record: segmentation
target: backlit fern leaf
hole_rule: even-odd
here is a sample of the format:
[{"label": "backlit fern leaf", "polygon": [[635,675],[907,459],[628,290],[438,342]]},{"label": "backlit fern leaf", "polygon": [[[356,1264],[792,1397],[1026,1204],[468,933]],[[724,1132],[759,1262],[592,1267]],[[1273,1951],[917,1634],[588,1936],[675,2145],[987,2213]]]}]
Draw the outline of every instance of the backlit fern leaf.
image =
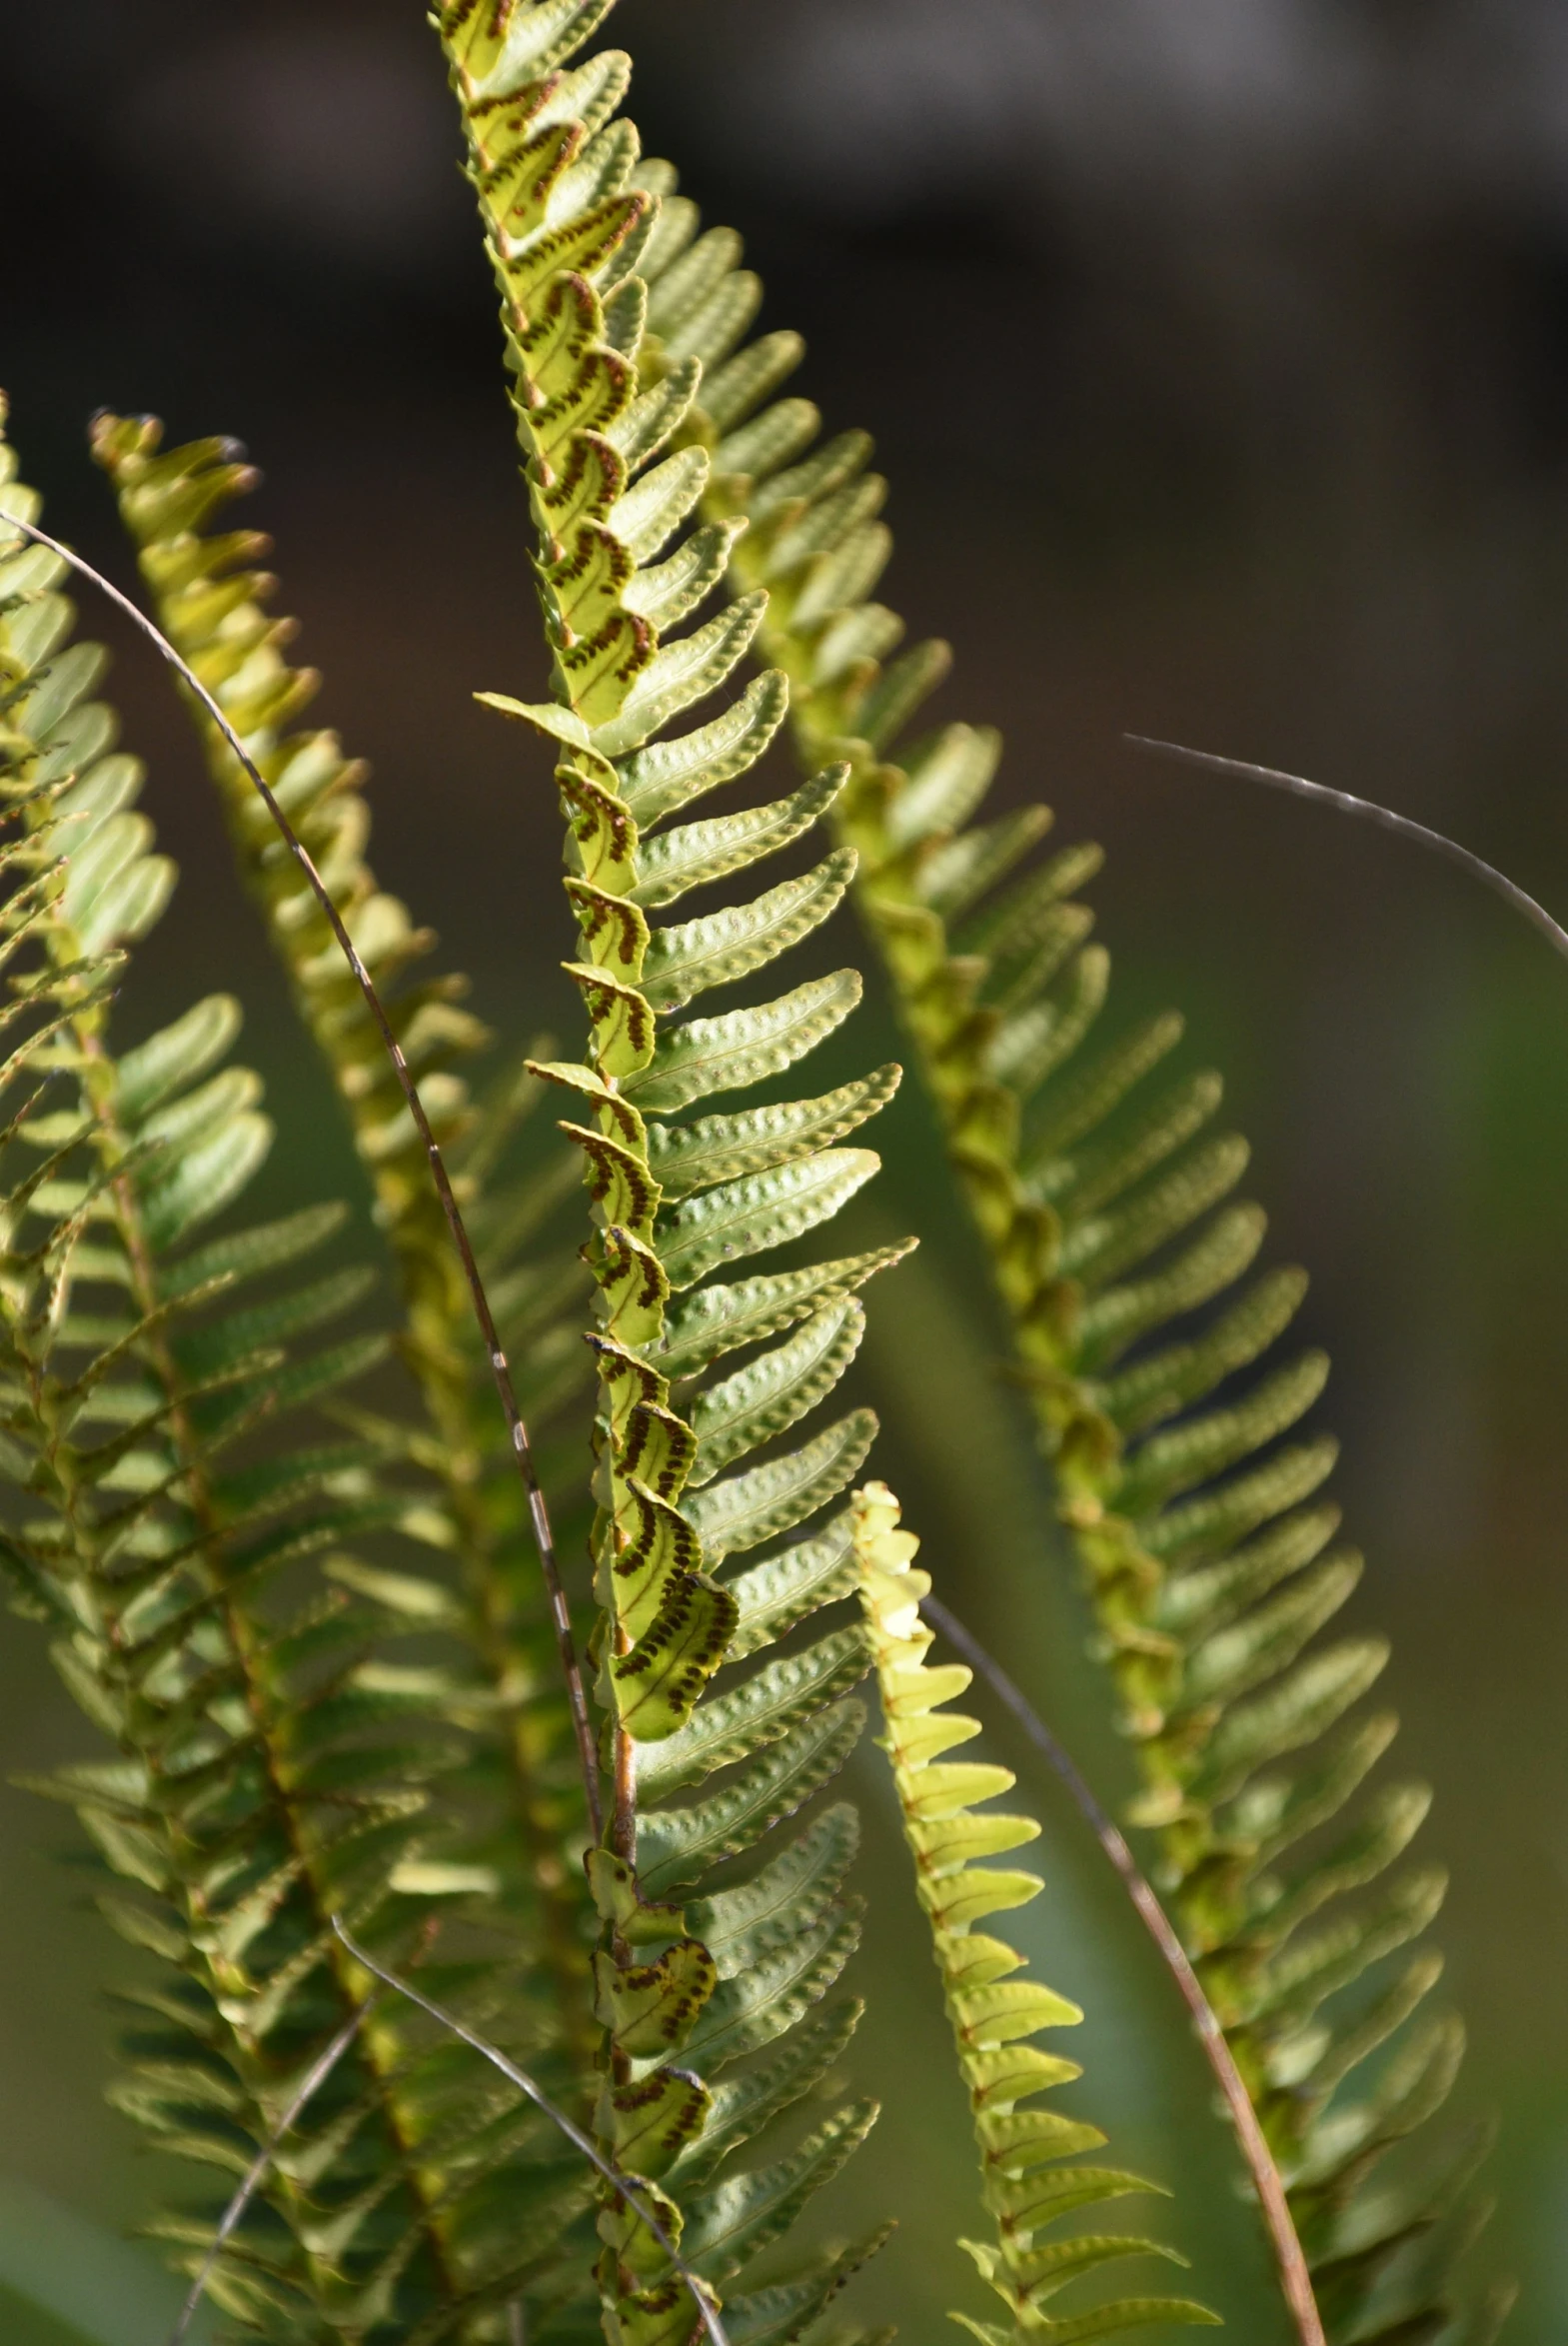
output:
[{"label": "backlit fern leaf", "polygon": [[[1312,1644],[1354,1585],[1356,1561],[1332,1546],[1338,1511],[1319,1497],[1335,1453],[1325,1436],[1283,1440],[1322,1386],[1316,1355],[1239,1388],[1230,1380],[1266,1353],[1290,1320],[1304,1284],[1295,1272],[1264,1273],[1215,1318],[1208,1308],[1247,1274],[1263,1237],[1259,1209],[1227,1201],[1246,1163],[1242,1142],[1202,1140],[1221,1093],[1208,1074],[1157,1092],[1148,1080],[1181,1036],[1178,1019],[1157,1018],[1091,1058],[1086,1046],[1105,1002],[1109,965],[1074,894],[1099,865],[1092,848],[1029,860],[1051,817],[1037,806],[976,823],[1000,750],[992,731],[952,723],[909,741],[906,729],[949,666],[942,644],[895,652],[903,623],[872,595],[892,549],[863,433],[821,440],[815,407],[778,394],[803,353],[792,333],[743,340],[761,294],[731,231],[702,229],[669,164],[640,163],[635,184],[661,196],[660,230],[641,266],[650,288],[644,377],[702,380],[685,436],[710,458],[703,507],[713,528],[748,522],[730,551],[731,591],[747,605],[767,591],[755,647],[790,679],[792,732],[806,772],[839,760],[850,775],[827,820],[860,858],[855,891],[943,1121],[949,1151],[986,1243],[1147,1786],[1137,1814],[1158,1831],[1173,1904],[1278,2153],[1337,2338],[1412,2337],[1451,2304],[1443,2184],[1416,2175],[1369,2200],[1364,2182],[1379,2158],[1445,2098],[1461,2038],[1457,2021],[1410,2019],[1437,1969],[1418,1956],[1381,2003],[1387,2027],[1332,1999],[1425,1928],[1442,1895],[1439,1868],[1394,1868],[1425,1803],[1416,1786],[1386,1788],[1295,1874],[1278,1871],[1294,1844],[1338,1815],[1393,1733],[1387,1715],[1347,1718],[1383,1667],[1383,1641],[1363,1634]],[[1369,2087],[1347,2079],[1404,2028]]]},{"label": "backlit fern leaf", "polygon": [[[47,1788],[76,1808],[119,1887],[101,1901],[111,1923],[157,1963],[121,2002],[131,2015],[117,2097],[155,2146],[208,2169],[226,2198],[308,2069],[356,2007],[365,1983],[329,1927],[340,1910],[395,1960],[417,1955],[433,1890],[454,1887],[439,1791],[465,1744],[445,1722],[464,1708],[463,1676],[431,1657],[410,1668],[387,1648],[400,1628],[449,1629],[453,1606],[434,1581],[357,1558],[345,1545],[382,1532],[440,1536],[429,1490],[387,1482],[385,1445],[361,1439],[305,1446],[292,1421],[341,1391],[387,1348],[374,1334],[299,1352],[293,1340],[341,1314],[365,1289],[353,1271],[279,1288],[271,1277],[320,1246],[342,1219],[332,1208],[191,1242],[243,1190],[269,1146],[255,1078],[220,1066],[239,1024],[235,1004],[217,996],[117,1060],[106,1017],[128,947],[158,919],[174,876],[135,808],[142,770],[114,749],[113,715],[91,695],[104,655],[71,639],[58,559],[3,526],[38,509],[0,441],[0,957],[6,984],[0,1146],[0,1550],[18,1608],[47,1625],[64,1682],[111,1744],[111,1757],[62,1769]],[[278,2341],[500,2339],[518,2291],[553,2291],[563,2233],[584,2198],[582,2171],[530,2111],[522,2121],[486,2067],[377,2013],[291,2135],[215,2273],[213,2293],[248,2332]],[[506,2029],[527,2044],[533,2027],[511,1959],[489,1948],[451,1973],[451,1989],[478,2018],[511,2001]],[[217,2210],[210,2205],[161,2226],[182,2263],[199,2262]]]},{"label": "backlit fern leaf", "polygon": [[[847,1694],[867,1665],[864,1632],[853,1623],[711,1687],[726,1658],[758,1651],[853,1586],[847,1515],[720,1581],[716,1563],[806,1527],[858,1471],[874,1422],[858,1411],[792,1450],[740,1464],[820,1402],[849,1362],[859,1330],[855,1288],[900,1249],[702,1285],[709,1271],[795,1238],[827,1219],[875,1167],[867,1152],[832,1147],[888,1097],[890,1070],[819,1100],[673,1122],[697,1103],[779,1077],[841,1024],[860,994],[853,972],[808,982],[770,1004],[671,1022],[697,996],[758,971],[829,916],[853,870],[842,852],[742,906],[655,928],[647,910],[749,867],[806,830],[843,781],[827,773],[774,809],[685,826],[643,843],[697,797],[748,772],[780,726],[788,696],[774,676],[684,737],[666,729],[730,679],[764,617],[756,597],[673,635],[721,586],[734,530],[727,522],[686,527],[708,481],[703,451],[673,446],[698,383],[695,367],[641,381],[644,279],[665,234],[656,201],[634,183],[636,131],[615,116],[628,68],[615,52],[563,70],[605,13],[604,3],[438,7],[498,286],[550,648],[552,701],[539,707],[483,696],[552,742],[569,834],[567,892],[580,928],[579,957],[567,966],[590,1012],[590,1056],[540,1070],[568,1093],[567,1133],[584,1153],[593,1203],[599,1376],[595,1652],[614,1814],[591,1871],[607,1930],[596,1964],[608,2064],[600,2132],[706,2282],[728,2294],[726,2323],[738,2346],[785,2345],[814,2319],[863,2249],[768,2290],[729,2297],[729,2285],[842,2161],[875,2113],[851,2104],[774,2165],[732,2175],[720,2163],[822,2074],[849,2022],[834,2012],[787,2036],[830,1987],[855,1943],[856,1919],[837,1888],[853,1848],[853,1812],[834,1808],[742,1885],[707,1888],[706,1876],[796,1809],[843,1760],[859,1721]],[[693,2301],[643,2221],[612,2194],[602,2207],[600,2289],[616,2346],[674,2346],[698,2325]],[[721,2069],[786,2037],[769,2065],[720,2080]],[[750,1357],[686,1400],[682,1388],[739,1351]]]},{"label": "backlit fern leaf", "polygon": [[854,1495],[854,1539],[862,1603],[871,1631],[889,1760],[963,2077],[971,2103],[984,2202],[996,2226],[996,2243],[962,2242],[1012,2314],[1012,2330],[954,2315],[988,2346],[1013,2338],[1073,2346],[1149,2324],[1214,2322],[1216,2317],[1191,2301],[1156,2298],[1122,2299],[1066,2313],[1050,2310],[1061,2288],[1130,2258],[1175,2255],[1145,2238],[1058,2229],[1065,2217],[1155,2187],[1124,2171],[1062,2163],[1104,2146],[1099,2129],[1033,2103],[1035,2095],[1080,2076],[1079,2064],[1038,2050],[1026,2039],[1082,2020],[1080,2008],[1038,1984],[1012,1978],[1023,1960],[1010,1945],[972,1928],[977,1921],[1030,1903],[1043,1885],[1034,1874],[973,1862],[1024,1845],[1038,1834],[1035,1820],[980,1806],[1011,1789],[1015,1778],[1003,1767],[940,1758],[978,1733],[979,1723],[945,1707],[971,1682],[964,1666],[926,1667],[932,1635],[918,1615],[930,1575],[911,1567],[919,1542],[899,1525],[899,1504],[884,1484],[871,1483]]},{"label": "backlit fern leaf", "polygon": [[[420,1464],[438,1479],[456,1540],[490,1764],[500,1796],[467,1852],[500,1876],[507,1904],[527,1927],[537,1922],[557,1981],[564,2032],[586,2063],[591,2043],[585,1882],[569,1848],[584,1832],[577,1758],[540,1572],[530,1543],[511,1447],[476,1335],[468,1290],[420,1142],[377,1027],[320,909],[238,761],[206,714],[193,709],[241,868],[349,1115],[400,1271],[407,1315],[402,1351],[420,1384],[431,1434],[414,1445]],[[457,975],[409,981],[436,941],[378,884],[366,858],[371,820],[360,766],[346,759],[332,732],[288,729],[318,691],[318,675],[291,667],[284,654],[295,627],[263,609],[277,582],[249,566],[270,549],[255,532],[215,533],[211,525],[257,478],[229,442],[212,438],[163,452],[158,422],[101,415],[94,424],[93,452],[112,480],[162,627],[230,718],[317,862],[379,990],[441,1146],[471,1193],[469,1215],[488,1288],[533,1433],[588,1381],[579,1333],[584,1272],[570,1254],[563,1271],[533,1243],[576,1169],[564,1151],[527,1180],[501,1177],[512,1131],[540,1097],[538,1081],[513,1068],[477,1107],[459,1070],[489,1039],[463,1003],[469,983]],[[557,1506],[565,1534],[574,1524],[571,1505]]]}]

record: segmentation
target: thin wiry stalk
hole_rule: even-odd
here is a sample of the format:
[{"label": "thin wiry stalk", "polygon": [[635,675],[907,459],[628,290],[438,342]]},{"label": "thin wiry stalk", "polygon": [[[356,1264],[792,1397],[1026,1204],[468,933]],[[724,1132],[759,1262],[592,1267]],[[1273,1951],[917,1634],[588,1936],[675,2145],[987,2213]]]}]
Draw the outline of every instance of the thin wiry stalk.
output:
[{"label": "thin wiry stalk", "polygon": [[336,1914],[331,1925],[349,1954],[382,1983],[410,2001],[488,2061],[538,2107],[595,2168],[647,2228],[690,2293],[713,2346],[731,2346],[721,2316],[699,2274],[683,2259],[643,2198],[601,2153],[590,2137],[550,2100],[538,2083],[503,2052],[361,1948]]},{"label": "thin wiry stalk", "polygon": [[1001,1665],[943,1603],[928,1594],[920,1599],[920,1610],[985,1681],[1065,1785],[1123,1883],[1134,1906],[1172,1976],[1192,2018],[1200,2042],[1226,2104],[1267,2225],[1283,2292],[1303,2346],[1325,2346],[1325,2336],[1305,2257],[1288,2204],[1284,2184],[1220,2024],[1181,1942],[1125,1839],[1064,1748]]},{"label": "thin wiry stalk", "polygon": [[379,1996],[379,1990],[357,2007],[311,2066],[273,2130],[247,2170],[220,2221],[211,2244],[193,2282],[171,2336],[168,2346],[181,2346],[226,2243],[242,2219],[286,2137],[318,2090],[323,2086],[350,2047]]},{"label": "thin wiry stalk", "polygon": [[202,704],[266,806],[269,815],[316,898],[359,987],[389,1056],[428,1159],[431,1173],[460,1258],[526,1493],[531,1524],[552,1609],[559,1654],[567,1684],[593,1836],[597,1842],[603,1830],[597,1752],[546,1503],[503,1346],[469,1235],[438,1144],[402,1050],[368,972],[315,863],[221,707],[158,627],[133,601],[75,552],[29,521],[8,517],[16,529],[51,551],[121,609]]},{"label": "thin wiry stalk", "polygon": [[1449,837],[1378,804],[1280,770],[1131,733],[1122,737],[1131,746],[1155,755],[1217,772],[1231,774],[1361,819],[1435,852],[1496,893],[1539,932],[1560,956],[1568,959],[1568,932],[1532,897],[1507,876]]}]

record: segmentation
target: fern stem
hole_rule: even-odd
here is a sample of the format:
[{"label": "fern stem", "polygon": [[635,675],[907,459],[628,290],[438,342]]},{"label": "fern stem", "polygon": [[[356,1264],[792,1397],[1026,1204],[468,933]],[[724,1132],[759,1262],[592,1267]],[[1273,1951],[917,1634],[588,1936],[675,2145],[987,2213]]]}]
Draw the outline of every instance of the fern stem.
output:
[{"label": "fern stem", "polygon": [[1125,1839],[1062,1744],[1002,1666],[944,1603],[927,1592],[921,1599],[920,1610],[988,1684],[1065,1786],[1127,1891],[1130,1900],[1163,1959],[1193,2020],[1195,2031],[1224,2100],[1266,2222],[1284,2296],[1303,2346],[1325,2346],[1324,2331],[1305,2257],[1279,2171],[1222,2028],[1179,1937]]},{"label": "fern stem", "polygon": [[603,1828],[594,1738],[547,1506],[511,1372],[467,1228],[441,1151],[400,1044],[365,964],[313,860],[219,703],[153,621],[135,603],[81,557],[33,523],[8,517],[25,535],[54,553],[122,610],[199,701],[252,784],[315,897],[360,990],[394,1070],[427,1157],[429,1168],[460,1260],[523,1485],[531,1526],[549,1598],[559,1657],[569,1694],[588,1807],[597,1840]]},{"label": "fern stem", "polygon": [[[638,1812],[635,1741],[626,1728],[618,1723],[614,1731],[614,1809],[610,1845],[627,1864],[636,1867]],[[631,1642],[622,1631],[618,1638],[618,1651],[624,1654],[629,1651]]]}]

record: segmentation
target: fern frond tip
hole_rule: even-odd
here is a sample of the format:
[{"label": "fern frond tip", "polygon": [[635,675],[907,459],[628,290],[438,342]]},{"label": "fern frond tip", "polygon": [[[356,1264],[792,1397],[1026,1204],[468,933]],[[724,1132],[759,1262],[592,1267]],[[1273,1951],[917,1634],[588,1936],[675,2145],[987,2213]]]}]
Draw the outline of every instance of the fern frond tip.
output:
[{"label": "fern frond tip", "polygon": [[1152,2322],[1211,2324],[1218,2318],[1203,2307],[1170,2299],[1129,2299],[1056,2318],[1045,2307],[1066,2284],[1127,2257],[1153,2255],[1185,2261],[1161,2243],[1138,2237],[1056,2232],[1060,2219],[1084,2207],[1158,2187],[1122,2171],[1062,2163],[1103,2146],[1099,2130],[1035,2102],[1036,2096],[1081,2075],[1078,2065],[1026,2043],[1043,2029],[1075,2025],[1084,2016],[1077,2005],[1037,1982],[1009,1978],[1024,1962],[1015,1949],[972,1928],[984,1916],[1028,1904],[1044,1886],[1034,1875],[979,1863],[1036,1836],[1037,1821],[981,1806],[1013,1787],[1009,1769],[940,1756],[980,1733],[979,1723],[945,1707],[972,1681],[966,1665],[927,1666],[932,1633],[919,1614],[931,1576],[914,1562],[920,1542],[901,1525],[899,1502],[885,1484],[872,1481],[853,1495],[852,1522],[860,1592],[879,1680],[887,1750],[921,1904],[927,1915],[961,2076],[968,2093],[979,2157],[982,2197],[996,2225],[996,2243],[960,2242],[1013,2315],[1013,2331],[954,2314],[986,2346],[1018,2346],[1026,2339],[1073,2346]]}]

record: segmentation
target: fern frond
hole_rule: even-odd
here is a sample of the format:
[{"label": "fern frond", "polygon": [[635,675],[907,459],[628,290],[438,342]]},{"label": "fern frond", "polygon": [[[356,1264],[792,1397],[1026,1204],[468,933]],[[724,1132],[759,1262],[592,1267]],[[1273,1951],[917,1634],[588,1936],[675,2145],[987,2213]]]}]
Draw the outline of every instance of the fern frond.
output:
[{"label": "fern frond", "polygon": [[[637,178],[636,129],[612,118],[628,69],[614,54],[567,68],[604,7],[453,0],[435,11],[458,97],[502,312],[551,664],[549,703],[481,697],[552,744],[569,835],[567,889],[581,943],[567,969],[583,996],[593,1036],[586,1060],[539,1070],[575,1098],[564,1131],[583,1153],[596,1229],[586,1253],[597,1287],[596,1663],[615,1813],[606,1843],[589,1861],[607,1932],[596,1963],[608,2061],[601,2139],[716,2290],[729,2285],[846,2156],[875,2113],[850,2105],[777,2164],[711,2179],[735,2129],[718,2070],[786,2036],[832,1985],[855,1942],[855,1912],[805,1863],[809,1837],[758,1880],[797,1885],[793,1929],[783,1937],[763,1889],[707,1890],[710,1867],[765,1836],[839,1764],[858,1723],[848,1692],[866,1668],[865,1636],[853,1625],[715,1687],[748,1605],[742,1651],[756,1654],[849,1588],[840,1561],[786,1550],[742,1576],[718,1577],[719,1560],[801,1528],[858,1470],[874,1421],[858,1411],[789,1452],[740,1464],[823,1400],[853,1355],[850,1292],[901,1248],[804,1269],[701,1284],[723,1264],[784,1244],[827,1219],[876,1168],[870,1153],[830,1147],[887,1096],[887,1072],[827,1099],[650,1128],[700,1102],[783,1075],[835,1029],[859,1000],[853,971],[811,981],[766,1004],[671,1023],[698,995],[757,973],[831,915],[854,870],[845,851],[738,906],[661,928],[648,915],[693,888],[736,876],[809,830],[844,781],[827,770],[778,806],[653,836],[681,807],[750,771],[785,713],[782,681],[766,679],[719,717],[672,740],[667,730],[727,685],[765,620],[761,594],[697,617],[722,580],[734,529],[692,520],[709,478],[703,450],[679,444],[700,375],[673,350],[653,385],[638,373],[648,304],[640,268],[665,250],[672,224]],[[625,2202],[603,2206],[600,2281],[609,2335],[637,2346],[689,2337],[696,2316],[663,2252]],[[731,2335],[790,2339],[818,2313],[847,2266],[730,2303]],[[728,1352],[786,1338],[690,1401],[677,1393]],[[714,1435],[696,1484],[701,1426]]]},{"label": "fern frond", "polygon": [[[348,1113],[399,1269],[407,1318],[401,1349],[420,1386],[435,1437],[419,1453],[456,1535],[467,1617],[458,1625],[476,1657],[475,1719],[485,1725],[498,1802],[472,1833],[467,1857],[496,1871],[502,1904],[539,1936],[556,1980],[564,2034],[586,2064],[593,2039],[587,1958],[592,1916],[579,1867],[561,1851],[585,1830],[568,1711],[558,1680],[553,1633],[517,1499],[514,1463],[476,1341],[468,1290],[418,1135],[376,1025],[317,904],[228,743],[199,707],[194,714],[242,873]],[[505,1341],[519,1362],[520,1400],[536,1427],[587,1381],[577,1333],[583,1280],[578,1264],[548,1279],[523,1249],[563,1193],[560,1159],[520,1184],[495,1180],[515,1129],[539,1098],[538,1082],[516,1069],[477,1105],[459,1071],[489,1039],[463,1002],[469,982],[457,974],[408,982],[437,940],[378,884],[366,856],[371,825],[363,765],[348,760],[331,732],[288,729],[320,689],[317,672],[293,669],[284,654],[296,626],[265,611],[277,580],[250,566],[271,549],[256,532],[215,533],[213,524],[257,479],[230,442],[209,438],[164,452],[159,422],[102,415],[93,426],[93,454],[110,477],[163,628],[230,719],[316,861],[377,986],[439,1142],[467,1182],[486,1181],[471,1209],[481,1260]]]},{"label": "fern frond", "polygon": [[[1036,2094],[1080,2076],[1078,2064],[1038,2050],[1027,2039],[1082,2020],[1080,2008],[1044,1987],[1011,1977],[1023,1961],[1008,1944],[973,1929],[976,1920],[1029,1903],[1044,1885],[1032,1874],[975,1863],[1034,1839],[1039,1828],[1032,1818],[1001,1814],[981,1806],[1013,1787],[1006,1768],[939,1757],[979,1733],[979,1723],[946,1708],[971,1680],[967,1666],[926,1667],[932,1633],[920,1620],[919,1603],[931,1586],[928,1573],[911,1567],[920,1542],[900,1525],[899,1504],[884,1484],[871,1483],[854,1494],[853,1519],[859,1591],[872,1639],[888,1753],[919,1899],[928,1919],[960,2070],[973,2109],[983,2200],[996,2225],[996,2243],[961,2243],[1011,2311],[1014,2337],[1063,2342],[1108,2337],[1149,2322],[1212,2323],[1218,2318],[1190,2300],[1127,2298],[1062,2316],[1049,2310],[1061,2287],[1126,2258],[1175,2255],[1149,2239],[1055,2229],[1063,2217],[1154,2186],[1122,2171],[1060,2163],[1104,2146],[1099,2130],[1034,2103]],[[955,2315],[985,2341],[1010,2334]]]},{"label": "fern frond", "polygon": [[[1090,847],[1029,863],[1052,818],[1036,806],[976,825],[1000,746],[990,731],[951,723],[909,740],[909,724],[948,671],[947,647],[926,643],[893,657],[902,623],[872,596],[892,549],[864,434],[819,439],[815,407],[779,393],[803,355],[799,337],[777,331],[743,341],[758,292],[728,231],[707,231],[666,162],[640,163],[634,184],[662,196],[661,232],[643,259],[653,325],[641,358],[644,379],[704,368],[683,435],[710,463],[702,509],[712,528],[747,523],[730,548],[731,592],[749,608],[766,591],[755,650],[789,680],[791,730],[804,771],[848,765],[826,820],[859,860],[854,890],[940,1115],[951,1159],[984,1239],[1067,1520],[1086,1568],[1123,1715],[1146,1779],[1138,1816],[1159,1831],[1173,1911],[1204,1976],[1279,2159],[1316,2269],[1335,2271],[1367,2165],[1381,2151],[1335,2153],[1349,2089],[1319,2064],[1330,2044],[1357,2042],[1356,1978],[1428,1920],[1441,1891],[1430,1872],[1398,1877],[1383,1906],[1366,1903],[1367,1882],[1331,1875],[1316,1922],[1273,1869],[1292,1841],[1352,1797],[1360,1776],[1333,1762],[1298,1779],[1274,1764],[1327,1734],[1377,1677],[1385,1649],[1366,1637],[1311,1645],[1352,1584],[1346,1559],[1313,1567],[1314,1496],[1334,1457],[1322,1437],[1277,1446],[1322,1379],[1314,1356],[1237,1393],[1228,1382],[1281,1336],[1303,1288],[1297,1272],[1266,1272],[1214,1321],[1192,1319],[1248,1272],[1264,1231],[1258,1208],[1226,1201],[1246,1162],[1241,1142],[1202,1140],[1221,1090],[1207,1073],[1160,1094],[1148,1081],[1181,1036],[1178,1019],[1160,1018],[1093,1054],[1086,1047],[1105,1005],[1108,963],[1074,894],[1100,862]],[[1348,2338],[1370,2301],[1351,2288],[1335,2330]],[[1428,2257],[1432,2321],[1449,2302],[1449,2280]],[[685,269],[701,255],[705,296],[689,309]],[[1391,1838],[1372,1833],[1377,1869],[1396,1862]],[[1399,2221],[1422,2220],[1418,2177]]]},{"label": "fern frond", "polygon": [[[116,1061],[106,1015],[129,947],[156,922],[174,879],[136,805],[142,770],[114,749],[114,717],[90,695],[105,662],[96,646],[74,643],[57,559],[25,545],[3,516],[32,520],[38,505],[0,441],[0,657],[6,705],[0,752],[0,954],[7,986],[0,1144],[0,1422],[6,1483],[0,1552],[17,1607],[48,1627],[62,1678],[110,1744],[110,1758],[61,1769],[45,1788],[75,1808],[118,1888],[101,1901],[112,1926],[159,1963],[127,1997],[126,2063],[113,2095],[155,2146],[228,2183],[247,2168],[308,2070],[357,2006],[360,1984],[330,1925],[340,1910],[390,1953],[417,1953],[451,1836],[438,1794],[468,1747],[452,1723],[466,1707],[462,1668],[394,1663],[387,1642],[408,1626],[451,1627],[423,1565],[444,1528],[424,1492],[387,1477],[386,1442],[301,1443],[296,1413],[340,1391],[387,1347],[375,1334],[292,1351],[364,1291],[357,1273],[255,1289],[312,1254],[341,1221],[326,1209],[192,1243],[243,1192],[271,1138],[253,1076],[217,1069],[239,1025],[233,1003],[211,1000]],[[504,2300],[539,2286],[585,2193],[528,2126],[499,2121],[488,2078],[381,2017],[362,2028],[223,2253],[212,2290],[250,2334],[281,2340],[502,2337]],[[213,2227],[205,2207],[161,2226],[179,2263],[198,2267]],[[489,1951],[459,1982],[469,2003],[496,2000],[511,1963]],[[403,1551],[392,1569],[349,1553],[362,1538],[397,1534]]]}]

